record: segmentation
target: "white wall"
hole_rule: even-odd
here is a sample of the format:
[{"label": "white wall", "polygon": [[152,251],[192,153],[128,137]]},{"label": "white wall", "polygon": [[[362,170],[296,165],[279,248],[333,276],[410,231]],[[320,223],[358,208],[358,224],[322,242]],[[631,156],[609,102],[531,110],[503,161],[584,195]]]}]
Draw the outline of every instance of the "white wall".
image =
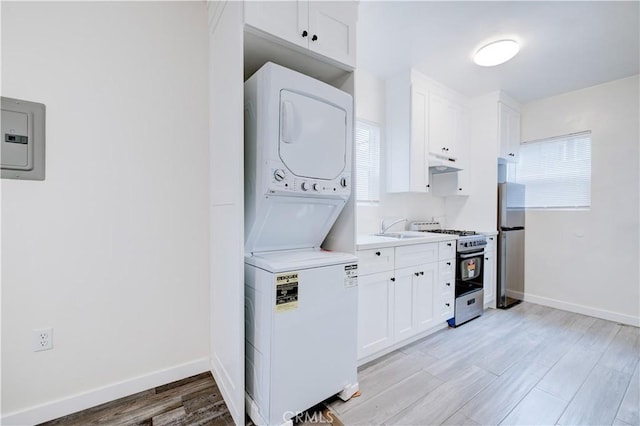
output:
[{"label": "white wall", "polygon": [[[381,125],[381,176],[380,203],[367,205],[357,204],[357,234],[368,234],[379,232],[380,219],[406,218],[410,221],[435,218],[444,221],[444,199],[430,194],[402,193],[387,193],[385,188],[386,176],[386,152],[385,85],[384,81],[379,79],[363,69],[359,68],[355,73],[356,93],[356,119],[362,119]],[[392,228],[399,229],[404,225],[400,224]]]},{"label": "white wall", "polygon": [[[207,28],[205,2],[50,3],[2,2],[2,95],[46,103],[47,139],[46,178],[45,182],[2,180],[2,415],[6,415],[113,384],[148,377],[137,385],[152,383],[185,371],[184,365],[206,367],[209,354],[208,185]],[[32,353],[31,330],[43,327],[54,327],[54,350]]]},{"label": "white wall", "polygon": [[522,109],[522,140],[527,141],[586,130],[592,130],[592,205],[588,211],[527,211],[525,283],[527,300],[530,300],[639,325],[640,281],[638,277],[639,242],[639,77],[633,76],[628,78],[540,100],[524,105]]},{"label": "white wall", "polygon": [[209,86],[210,126],[209,130],[210,158],[210,258],[211,354],[211,365],[215,378],[231,414],[237,424],[244,424],[244,346],[244,197],[244,105],[243,56],[243,4],[239,2],[207,2],[211,34],[209,38]]}]

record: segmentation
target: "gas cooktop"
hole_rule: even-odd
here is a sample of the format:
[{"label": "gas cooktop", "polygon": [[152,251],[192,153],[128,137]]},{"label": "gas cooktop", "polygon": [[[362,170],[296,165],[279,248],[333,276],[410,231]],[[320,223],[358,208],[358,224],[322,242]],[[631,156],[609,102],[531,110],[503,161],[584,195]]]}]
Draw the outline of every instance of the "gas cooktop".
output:
[{"label": "gas cooktop", "polygon": [[429,230],[425,232],[429,232],[436,233],[451,234],[461,236],[466,236],[479,235],[477,232],[473,231],[462,230],[444,229],[435,229],[433,230]]}]

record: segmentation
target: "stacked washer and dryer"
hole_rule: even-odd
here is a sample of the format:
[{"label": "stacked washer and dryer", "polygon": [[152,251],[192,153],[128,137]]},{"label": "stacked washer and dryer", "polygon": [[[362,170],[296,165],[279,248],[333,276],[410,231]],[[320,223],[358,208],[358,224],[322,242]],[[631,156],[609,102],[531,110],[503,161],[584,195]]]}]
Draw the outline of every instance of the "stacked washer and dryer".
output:
[{"label": "stacked washer and dryer", "polygon": [[322,250],[321,245],[351,195],[353,127],[353,101],[350,95],[324,83],[272,63],[267,63],[245,82],[245,340],[246,408],[254,424],[288,424],[299,413],[336,394],[346,401],[358,390],[356,356],[357,346],[357,258],[351,254]]}]

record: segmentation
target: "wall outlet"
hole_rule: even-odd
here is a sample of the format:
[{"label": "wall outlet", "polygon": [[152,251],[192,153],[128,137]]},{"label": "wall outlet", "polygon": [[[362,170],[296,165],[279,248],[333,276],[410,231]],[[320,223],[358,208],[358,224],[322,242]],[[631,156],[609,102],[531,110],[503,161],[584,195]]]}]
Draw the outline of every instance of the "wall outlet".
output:
[{"label": "wall outlet", "polygon": [[33,330],[33,351],[41,351],[53,349],[53,328],[46,328],[44,329],[37,329]]}]

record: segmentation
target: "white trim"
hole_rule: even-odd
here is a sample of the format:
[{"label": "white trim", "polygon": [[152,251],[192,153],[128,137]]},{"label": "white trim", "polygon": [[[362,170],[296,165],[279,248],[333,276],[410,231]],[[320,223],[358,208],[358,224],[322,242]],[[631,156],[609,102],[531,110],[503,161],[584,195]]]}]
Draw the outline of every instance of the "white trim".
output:
[{"label": "white trim", "polygon": [[525,293],[524,299],[525,301],[550,307],[567,311],[586,315],[633,326],[640,327],[640,317],[623,314],[606,310],[591,307],[535,295]]},{"label": "white trim", "polygon": [[[217,356],[218,355],[214,354],[210,363],[210,367],[215,380],[218,387],[230,413],[236,424],[245,425],[244,421],[241,423],[237,421],[238,418],[242,419],[246,408],[237,406],[235,395],[237,391],[234,386],[233,378],[230,376],[223,363]],[[242,384],[244,387],[244,382]]]},{"label": "white trim", "polygon": [[42,423],[127,396],[198,374],[209,371],[209,358],[202,358],[196,360],[118,382],[32,407],[3,415],[0,424],[9,425],[30,425]]}]

